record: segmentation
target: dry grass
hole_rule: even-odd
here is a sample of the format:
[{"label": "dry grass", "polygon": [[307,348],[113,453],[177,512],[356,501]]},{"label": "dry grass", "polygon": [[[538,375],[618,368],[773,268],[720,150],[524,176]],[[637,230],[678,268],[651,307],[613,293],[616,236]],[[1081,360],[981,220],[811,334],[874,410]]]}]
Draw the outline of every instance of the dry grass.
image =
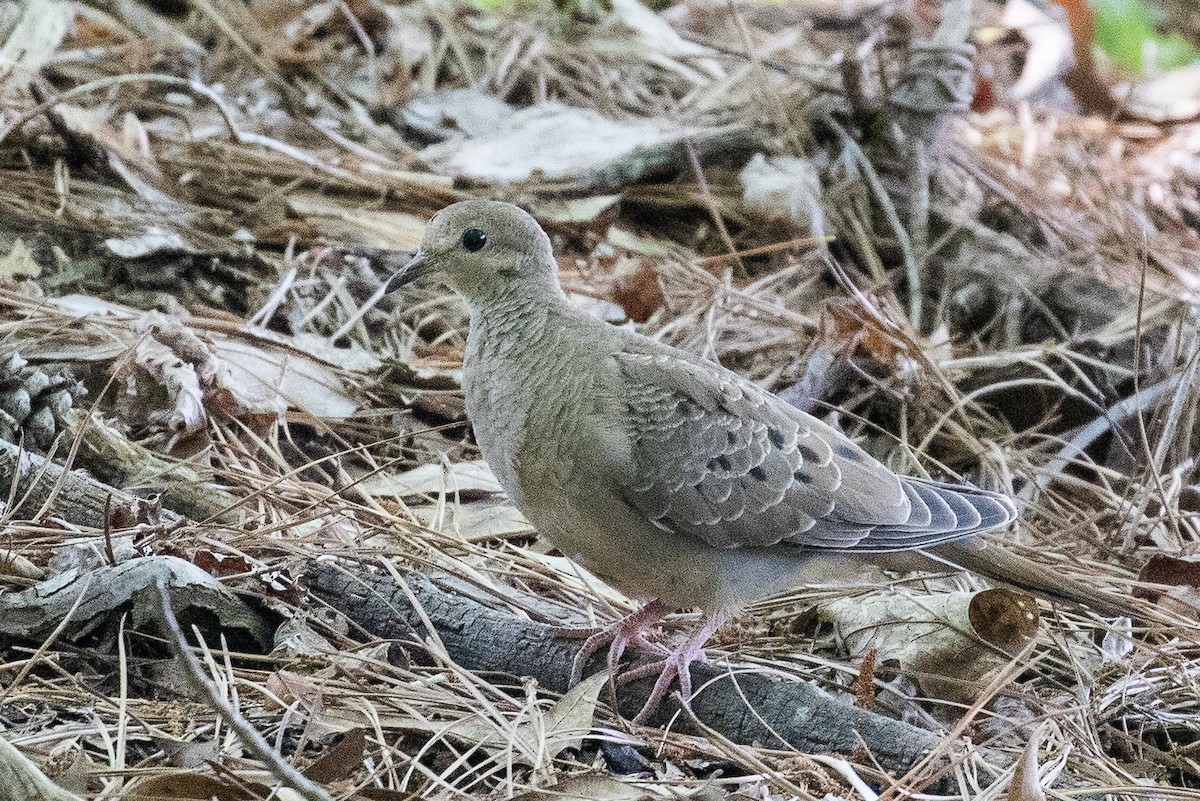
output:
[{"label": "dry grass", "polygon": [[[1200,267],[1194,173],[1200,142],[1195,124],[1166,131],[1059,115],[1001,112],[954,121],[938,141],[939,167],[925,214],[931,235],[913,274],[890,221],[915,211],[853,159],[845,138],[880,146],[862,104],[886,100],[881,80],[905,48],[893,24],[866,16],[867,44],[851,51],[829,31],[810,36],[709,9],[679,41],[653,40],[616,14],[361,2],[300,4],[203,0],[181,18],[137,4],[79,3],[71,31],[30,74],[16,71],[0,80],[0,239],[27,245],[41,276],[7,281],[0,299],[0,345],[34,358],[71,364],[92,392],[87,401],[131,436],[185,459],[240,498],[238,525],[191,521],[136,542],[139,551],[231,559],[222,580],[288,620],[294,636],[271,657],[231,652],[211,641],[204,656],[212,682],[269,743],[303,767],[335,752],[322,780],[334,797],[506,797],[540,790],[584,797],[732,793],[759,798],[862,794],[864,766],[627,726],[602,709],[588,745],[556,760],[545,744],[567,735],[545,729],[553,701],[531,688],[465,672],[428,643],[433,665],[402,664],[309,609],[287,587],[307,558],[339,554],[393,570],[426,566],[459,574],[520,615],[617,614],[629,601],[581,578],[522,529],[476,532],[458,524],[465,504],[452,491],[423,506],[362,490],[370,477],[474,457],[455,391],[466,322],[457,301],[439,290],[378,299],[387,250],[409,240],[344,241],[329,236],[328,217],[298,210],[296,198],[316,196],[345,211],[390,213],[395,232],[471,191],[419,167],[417,141],[394,128],[402,103],[436,89],[475,86],[522,105],[548,97],[622,117],[737,130],[743,144],[704,152],[627,186],[618,212],[583,224],[549,221],[570,286],[584,302],[637,300],[652,312],[642,330],[720,361],[779,391],[800,382],[877,456],[903,472],[959,476],[1015,493],[1026,512],[1006,542],[1080,580],[1127,586],[1151,555],[1191,556],[1200,537],[1196,460]],[[876,685],[889,711],[943,730],[962,798],[994,798],[1037,729],[1036,763],[1059,797],[1188,797],[1200,783],[1200,625],[1122,632],[1080,610],[1050,609],[1037,643],[970,708],[911,696],[914,676]],[[174,782],[194,798],[221,794],[217,785],[275,786],[212,710],[171,692],[181,679],[144,658],[162,646],[126,631],[117,639],[5,644],[0,710],[8,739],[86,797],[147,797]],[[150,414],[166,402],[134,374],[143,308],[176,314],[191,331],[305,352],[360,405],[352,416],[327,420],[294,401],[282,426],[240,408],[180,437]],[[806,678],[849,696],[859,671],[832,640],[793,622],[822,595],[813,589],[764,605],[721,634],[720,647],[742,662]],[[749,146],[820,164],[826,223],[814,231],[765,220],[745,202],[737,175]],[[6,547],[44,568],[105,538],[51,519],[6,522]],[[79,320],[46,300],[76,292],[135,307],[129,319]],[[592,186],[533,183],[479,191],[540,206],[597,192]],[[642,776],[625,786],[607,778],[605,754],[641,754]],[[834,242],[724,259],[816,232]],[[846,52],[855,52],[867,87],[843,94]],[[359,731],[363,740],[337,753],[333,733]]]}]

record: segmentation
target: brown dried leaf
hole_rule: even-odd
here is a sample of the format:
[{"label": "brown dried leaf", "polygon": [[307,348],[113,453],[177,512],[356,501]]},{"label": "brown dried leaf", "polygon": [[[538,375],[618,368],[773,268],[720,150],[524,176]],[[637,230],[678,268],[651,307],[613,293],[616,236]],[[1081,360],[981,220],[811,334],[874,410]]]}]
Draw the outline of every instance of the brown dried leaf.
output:
[{"label": "brown dried leaf", "polygon": [[365,728],[357,727],[344,733],[338,741],[323,755],[304,770],[303,774],[311,780],[325,784],[339,781],[348,777],[361,767],[366,748]]},{"label": "brown dried leaf", "polygon": [[832,624],[853,657],[863,657],[873,650],[879,662],[896,659],[904,671],[918,675],[923,691],[931,696],[969,703],[995,672],[1006,667],[1010,656],[1036,636],[1038,617],[1031,597],[1005,589],[993,589],[978,593],[956,592],[922,596],[913,596],[896,592],[877,593],[867,597],[841,598],[821,604],[818,611]]},{"label": "brown dried leaf", "polygon": [[[1143,583],[1185,588],[1192,590],[1200,590],[1200,557],[1175,557],[1160,553],[1153,555],[1139,571],[1138,582]],[[1133,593],[1137,597],[1145,598],[1153,602],[1159,602],[1165,593],[1146,587],[1135,587]]]},{"label": "brown dried leaf", "polygon": [[664,305],[665,301],[653,261],[647,259],[621,259],[615,271],[611,291],[612,299],[620,306],[630,320],[639,323],[644,323]]},{"label": "brown dried leaf", "polygon": [[865,654],[859,668],[859,672],[856,684],[856,706],[864,709],[873,710],[876,706],[876,696],[874,682],[877,652],[873,649]]},{"label": "brown dried leaf", "polygon": [[249,801],[267,797],[272,793],[269,787],[239,779],[236,783],[226,783],[214,777],[199,773],[182,772],[148,777],[134,783],[121,797],[127,801],[203,801]]}]

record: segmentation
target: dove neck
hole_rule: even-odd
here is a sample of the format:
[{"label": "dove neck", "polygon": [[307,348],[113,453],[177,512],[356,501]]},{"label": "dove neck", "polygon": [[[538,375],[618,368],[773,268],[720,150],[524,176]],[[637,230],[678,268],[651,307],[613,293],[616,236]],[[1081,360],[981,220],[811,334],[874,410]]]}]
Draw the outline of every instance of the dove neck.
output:
[{"label": "dove neck", "polygon": [[552,272],[532,280],[506,282],[495,289],[485,301],[469,304],[472,326],[483,325],[490,328],[513,329],[522,329],[530,326],[539,327],[551,312],[569,307],[569,303],[558,281],[557,275]]}]

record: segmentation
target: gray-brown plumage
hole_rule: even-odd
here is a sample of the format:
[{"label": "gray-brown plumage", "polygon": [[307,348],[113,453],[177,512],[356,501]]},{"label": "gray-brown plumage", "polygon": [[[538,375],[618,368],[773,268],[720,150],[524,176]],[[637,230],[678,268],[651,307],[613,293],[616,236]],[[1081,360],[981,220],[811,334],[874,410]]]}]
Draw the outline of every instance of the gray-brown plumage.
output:
[{"label": "gray-brown plumage", "polygon": [[1031,563],[1006,554],[989,568],[989,550],[972,543],[974,533],[1010,524],[1018,515],[1006,496],[969,487],[898,476],[838,431],[721,366],[579,312],[564,297],[548,237],[528,214],[509,204],[474,199],[444,208],[428,225],[420,252],[392,281],[394,288],[430,271],[440,274],[470,305],[470,330],[463,369],[467,410],[483,453],[505,489],[534,525],[562,551],[629,595],[722,614],[803,583],[829,582],[853,573],[857,564],[872,554],[933,549],[934,555],[1024,587],[1088,604],[1095,594]]}]

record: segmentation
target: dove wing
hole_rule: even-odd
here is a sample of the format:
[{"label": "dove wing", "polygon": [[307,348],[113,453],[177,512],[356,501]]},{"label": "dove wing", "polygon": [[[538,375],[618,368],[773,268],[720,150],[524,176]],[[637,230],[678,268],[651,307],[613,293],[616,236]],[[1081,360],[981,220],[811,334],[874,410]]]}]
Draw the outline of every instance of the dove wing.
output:
[{"label": "dove wing", "polygon": [[625,500],[663,528],[697,537],[715,547],[763,547],[783,543],[817,548],[879,552],[923,548],[1010,522],[1017,512],[1007,497],[974,489],[899,477],[838,431],[722,367],[666,348],[626,350],[617,355],[631,443],[631,477],[621,491]]}]

